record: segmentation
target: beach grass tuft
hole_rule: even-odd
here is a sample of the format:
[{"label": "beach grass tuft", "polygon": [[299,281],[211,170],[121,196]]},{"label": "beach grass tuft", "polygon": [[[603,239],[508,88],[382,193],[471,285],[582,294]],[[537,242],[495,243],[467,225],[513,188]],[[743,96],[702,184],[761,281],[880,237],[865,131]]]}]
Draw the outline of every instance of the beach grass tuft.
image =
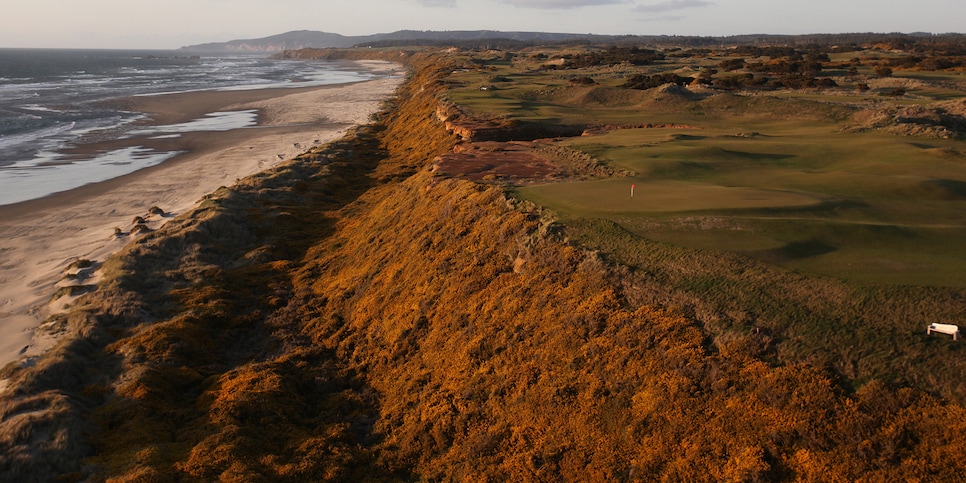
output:
[{"label": "beach grass tuft", "polygon": [[[775,127],[763,122],[704,129],[635,126],[600,136],[554,141],[616,166],[611,172],[633,176],[521,187],[471,181],[430,171],[433,161],[461,143],[438,114],[478,78],[502,85],[494,92],[509,95],[518,79],[542,89],[569,88],[569,74],[514,72],[514,55],[459,53],[413,55],[412,74],[374,125],[355,128],[345,138],[216,192],[160,229],[138,238],[102,265],[103,282],[60,320],[75,334],[33,365],[4,368],[13,397],[0,400],[0,448],[4,470],[37,471],[30,461],[53,460],[39,475],[94,479],[337,481],[489,480],[508,481],[624,480],[741,481],[955,479],[966,470],[957,453],[966,443],[965,349],[958,342],[925,334],[925,323],[966,318],[961,288],[867,284],[781,266],[842,253],[855,225],[890,242],[915,240],[917,227],[897,226],[910,207],[891,203],[883,191],[907,187],[900,179],[870,186],[855,179],[885,168],[862,158],[825,159],[817,146],[783,150]],[[652,240],[650,232],[689,238],[746,228],[762,222],[757,240],[736,235],[730,251]],[[670,204],[692,203],[688,210],[632,206],[629,184],[664,189]],[[579,115],[575,108],[500,101],[489,105],[531,110],[526,115]],[[699,114],[671,112],[699,101],[672,93],[651,100],[675,105],[663,113],[692,121]],[[767,113],[790,123],[784,132],[824,139],[826,126],[802,128],[787,112]],[[19,442],[65,427],[49,448],[29,448]],[[956,198],[957,183],[927,184],[931,196]],[[726,120],[731,98],[697,107]],[[669,166],[698,153],[708,166]],[[17,417],[39,407],[53,408],[24,424]],[[627,152],[649,153],[650,142],[664,155],[641,160]],[[504,133],[538,133],[507,122]],[[740,173],[761,183],[728,185]],[[806,236],[798,237],[799,218],[809,222]],[[637,202],[657,194],[635,191]],[[631,119],[630,108],[610,119]],[[855,188],[848,198],[832,188]],[[829,108],[812,105],[814,118]]]}]

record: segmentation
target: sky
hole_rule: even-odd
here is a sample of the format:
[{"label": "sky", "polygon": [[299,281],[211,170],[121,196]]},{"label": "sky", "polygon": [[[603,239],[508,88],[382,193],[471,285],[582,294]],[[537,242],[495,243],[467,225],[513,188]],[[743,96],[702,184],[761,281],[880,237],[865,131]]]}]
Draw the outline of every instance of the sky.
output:
[{"label": "sky", "polygon": [[295,30],[315,30],[348,35],[363,35],[406,30],[486,30],[608,34],[720,36],[742,34],[791,34],[869,32],[930,32],[935,33],[966,32],[966,0],[513,0],[103,0],[20,0],[5,3],[0,16],[0,48],[26,47],[47,48],[130,48],[171,49],[200,43],[259,38]]}]

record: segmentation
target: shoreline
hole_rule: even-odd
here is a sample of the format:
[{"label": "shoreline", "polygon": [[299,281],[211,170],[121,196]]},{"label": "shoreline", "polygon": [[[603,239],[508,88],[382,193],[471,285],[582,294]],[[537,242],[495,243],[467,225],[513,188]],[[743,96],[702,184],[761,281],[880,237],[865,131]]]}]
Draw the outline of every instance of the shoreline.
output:
[{"label": "shoreline", "polygon": [[[186,122],[216,111],[257,110],[257,126],[225,131],[197,131],[185,133],[176,138],[115,140],[76,147],[76,152],[85,153],[119,143],[138,145],[148,142],[180,147],[183,152],[161,163],[122,176],[27,201],[0,206],[0,367],[25,357],[42,355],[55,341],[35,339],[34,332],[46,318],[64,309],[64,300],[50,301],[59,287],[93,280],[65,279],[73,261],[90,259],[96,266],[137,236],[129,234],[134,217],[145,217],[149,228],[155,229],[172,217],[191,209],[205,195],[292,158],[316,146],[340,138],[348,127],[365,123],[402,81],[401,66],[381,62],[368,65],[373,72],[395,75],[361,82],[309,87],[187,92],[113,100],[149,117],[138,123],[148,126]],[[150,208],[158,206],[166,216],[147,216]],[[116,228],[125,234],[115,237]]]}]

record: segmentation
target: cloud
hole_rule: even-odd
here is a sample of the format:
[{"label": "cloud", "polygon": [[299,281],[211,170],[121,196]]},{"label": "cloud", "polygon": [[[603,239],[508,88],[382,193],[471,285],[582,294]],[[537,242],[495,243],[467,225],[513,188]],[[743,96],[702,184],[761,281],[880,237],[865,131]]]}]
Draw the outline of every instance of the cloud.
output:
[{"label": "cloud", "polygon": [[424,6],[429,7],[456,7],[456,0],[416,0],[416,2]]},{"label": "cloud", "polygon": [[652,14],[657,13],[669,12],[693,8],[700,8],[715,5],[713,2],[702,0],[667,0],[653,4],[639,5],[634,8],[634,11],[639,12]]},{"label": "cloud", "polygon": [[593,6],[609,5],[616,4],[627,3],[628,0],[502,0],[503,3],[518,7],[545,9],[566,9]]},{"label": "cloud", "polygon": [[669,16],[652,17],[639,19],[640,21],[645,22],[654,22],[658,23],[669,22],[679,22],[685,20],[686,16],[674,15],[667,15]]}]

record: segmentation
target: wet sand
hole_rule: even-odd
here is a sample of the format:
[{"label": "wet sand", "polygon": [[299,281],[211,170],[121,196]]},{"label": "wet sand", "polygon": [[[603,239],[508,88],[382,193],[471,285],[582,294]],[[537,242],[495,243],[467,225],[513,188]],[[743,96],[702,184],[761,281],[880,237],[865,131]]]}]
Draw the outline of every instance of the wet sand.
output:
[{"label": "wet sand", "polygon": [[[258,110],[258,127],[215,132],[189,132],[177,137],[157,139],[140,138],[96,142],[74,148],[71,152],[82,155],[122,146],[141,145],[164,151],[185,152],[163,163],[123,176],[38,199],[0,207],[0,367],[18,359],[42,354],[53,341],[34,336],[34,330],[50,315],[62,309],[67,299],[50,301],[60,285],[95,284],[97,275],[81,270],[80,278],[64,279],[67,273],[76,274],[79,270],[70,265],[80,259],[99,263],[137,236],[131,234],[132,222],[137,215],[146,218],[148,226],[155,229],[169,219],[195,206],[204,195],[291,158],[317,145],[337,139],[350,126],[365,123],[403,80],[398,65],[371,62],[369,67],[387,77],[360,83],[318,87],[181,93],[121,99],[113,102],[125,109],[147,113],[146,126],[189,122],[215,111]],[[151,207],[162,208],[165,216],[148,214]]]}]

